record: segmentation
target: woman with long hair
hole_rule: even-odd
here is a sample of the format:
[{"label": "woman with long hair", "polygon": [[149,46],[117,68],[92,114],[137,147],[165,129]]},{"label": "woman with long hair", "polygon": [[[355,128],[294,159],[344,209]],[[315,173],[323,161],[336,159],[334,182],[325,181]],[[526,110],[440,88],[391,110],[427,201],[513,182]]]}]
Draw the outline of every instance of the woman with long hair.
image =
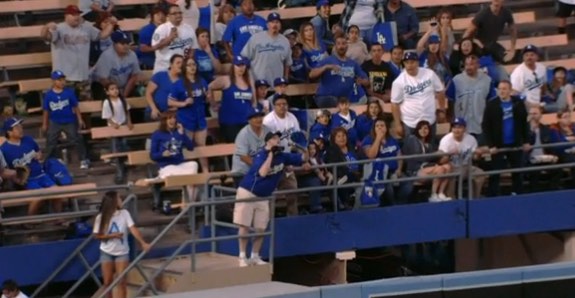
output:
[{"label": "woman with long hair", "polygon": [[216,41],[219,42],[221,41],[224,33],[227,27],[227,24],[236,16],[236,12],[232,5],[227,4],[223,5],[219,8],[218,16],[216,20],[215,29],[216,32],[214,32]]},{"label": "woman with long hair", "polygon": [[210,44],[210,34],[209,30],[202,28],[197,28],[196,32],[199,48],[194,51],[194,58],[198,65],[199,69],[199,75],[208,83],[214,80],[214,75],[222,72],[222,65],[219,59],[219,54],[216,48]]},{"label": "woman with long hair", "polygon": [[383,119],[385,116],[381,107],[379,100],[370,100],[366,103],[367,107],[365,111],[357,117],[355,125],[358,137],[358,140],[362,141],[367,136],[368,136],[373,127],[373,125],[376,119]]},{"label": "woman with long hair", "polygon": [[309,22],[305,22],[300,25],[299,37],[302,47],[307,67],[309,69],[316,67],[321,60],[328,56],[327,50],[325,46],[322,41],[318,39],[313,24]]},{"label": "woman with long hair", "polygon": [[[398,141],[390,135],[390,131],[387,122],[384,118],[377,118],[373,123],[372,129],[362,142],[362,146],[364,153],[368,159],[375,159],[397,157],[401,155],[401,148]],[[397,179],[402,176],[403,170],[403,160],[389,160],[387,161],[373,161],[371,165],[364,167],[365,172],[364,175],[369,181],[381,181]],[[394,204],[398,203],[394,187],[392,183],[387,183],[383,194],[386,200],[384,206],[388,203]]]},{"label": "woman with long hair", "polygon": [[480,58],[482,50],[478,44],[471,38],[464,38],[459,41],[458,46],[456,50],[452,51],[449,57],[449,64],[452,75],[454,76],[464,71],[465,59],[471,55],[474,55]]},{"label": "woman with long hair", "polygon": [[255,103],[252,89],[250,84],[249,71],[249,61],[247,57],[237,56],[233,60],[233,69],[231,75],[217,77],[208,87],[208,91],[213,97],[213,92],[217,90],[222,90],[221,106],[218,109],[218,118],[220,130],[226,143],[233,143],[239,131],[247,124],[248,115]]},{"label": "woman with long hair", "polygon": [[[177,121],[184,127],[186,134],[194,144],[196,146],[205,146],[207,135],[206,106],[207,84],[204,79],[200,77],[197,62],[191,57],[186,57],[183,62],[181,71],[182,78],[173,84],[171,92],[168,99],[168,105],[177,109],[176,114]],[[200,163],[202,168],[202,172],[209,172],[207,158],[201,158]]]},{"label": "woman with long hair", "polygon": [[170,107],[168,104],[168,97],[172,89],[172,85],[180,79],[184,57],[178,54],[174,54],[169,60],[170,65],[168,70],[155,73],[147,84],[145,96],[148,106],[146,109],[146,118],[149,120],[155,120],[159,119],[161,114],[169,110],[175,110],[175,108]]},{"label": "woman with long hair", "polygon": [[[158,177],[163,179],[170,176],[181,175],[186,175],[197,174],[198,170],[198,164],[194,161],[186,161],[183,153],[183,149],[190,151],[194,149],[194,142],[188,137],[182,124],[178,123],[176,113],[172,111],[168,111],[161,116],[158,130],[152,134],[151,139],[150,158],[159,166]],[[185,198],[192,203],[196,198],[193,186],[187,186],[188,197],[182,195],[182,204]],[[158,210],[160,203],[159,188],[156,188],[154,198],[154,209]]]},{"label": "woman with long hair", "polygon": [[[412,135],[408,136],[402,148],[403,155],[410,155],[429,154],[437,152],[437,147],[431,141],[431,126],[429,122],[422,120],[417,123]],[[451,172],[451,164],[438,164],[439,157],[425,158],[410,159],[406,160],[406,175],[413,177],[424,177],[432,175],[439,175]],[[432,184],[430,202],[448,201],[452,199],[444,195],[449,182],[449,178],[434,178]]]},{"label": "woman with long hair", "polygon": [[[354,147],[349,142],[346,128],[338,127],[333,129],[330,138],[330,145],[327,150],[326,155],[325,162],[330,163],[353,162],[358,160]],[[361,175],[360,166],[359,164],[349,164],[347,165],[339,166],[336,170],[337,177],[333,178],[337,181],[338,185],[356,182],[358,181]],[[339,188],[337,191],[338,208],[343,209],[349,209],[354,206],[354,202],[350,200],[351,196],[356,190],[352,188]]]},{"label": "woman with long hair", "polygon": [[[150,246],[143,238],[140,232],[136,226],[129,212],[122,208],[122,200],[119,194],[114,191],[109,191],[104,196],[101,203],[100,212],[95,218],[93,233],[95,238],[101,241],[100,250],[101,269],[103,278],[103,287],[106,288],[112,284],[114,278],[114,274],[121,274],[128,266],[130,248],[128,242],[128,232],[132,234],[139,243],[144,251],[148,251]],[[117,298],[123,298],[127,297],[127,282],[124,278],[116,287]],[[106,297],[113,298],[113,294],[111,290]]]},{"label": "woman with long hair", "polygon": [[430,26],[429,30],[424,34],[418,42],[416,50],[420,58],[420,66],[426,68],[433,70],[443,83],[446,83],[451,74],[449,68],[448,59],[444,51],[441,47],[442,40],[438,33],[436,28]]}]

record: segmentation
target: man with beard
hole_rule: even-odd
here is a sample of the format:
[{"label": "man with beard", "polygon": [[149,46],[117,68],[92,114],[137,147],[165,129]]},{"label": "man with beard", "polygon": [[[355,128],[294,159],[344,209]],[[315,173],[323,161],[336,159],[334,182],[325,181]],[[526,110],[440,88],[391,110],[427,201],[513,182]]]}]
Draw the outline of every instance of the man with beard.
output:
[{"label": "man with beard", "polygon": [[319,83],[315,99],[316,104],[320,108],[333,108],[337,106],[338,97],[350,97],[354,89],[354,83],[358,83],[358,85],[369,86],[369,81],[365,73],[355,61],[346,57],[347,47],[347,38],[343,35],[337,35],[335,39],[334,54],[320,61],[317,67],[311,70],[309,76],[311,80],[319,79]]}]

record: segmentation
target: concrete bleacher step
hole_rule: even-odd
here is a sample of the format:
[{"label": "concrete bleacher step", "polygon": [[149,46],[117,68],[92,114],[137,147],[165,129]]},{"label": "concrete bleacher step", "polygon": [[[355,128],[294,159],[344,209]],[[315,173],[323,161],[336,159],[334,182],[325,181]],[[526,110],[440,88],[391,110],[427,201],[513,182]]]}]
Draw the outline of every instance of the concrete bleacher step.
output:
[{"label": "concrete bleacher step", "polygon": [[[251,284],[271,281],[271,274],[272,266],[268,264],[264,265],[244,267],[239,267],[237,257],[233,256],[215,253],[200,253],[196,255],[196,271],[191,273],[191,258],[188,256],[181,256],[172,261],[167,267],[154,281],[156,288],[160,291],[167,293],[176,293],[232,286],[238,285]],[[137,286],[144,284],[144,280],[138,270],[132,270],[128,273],[127,280],[130,285],[128,296],[132,297]],[[151,259],[140,262],[140,266],[148,277],[153,272],[161,267],[164,259]]]}]

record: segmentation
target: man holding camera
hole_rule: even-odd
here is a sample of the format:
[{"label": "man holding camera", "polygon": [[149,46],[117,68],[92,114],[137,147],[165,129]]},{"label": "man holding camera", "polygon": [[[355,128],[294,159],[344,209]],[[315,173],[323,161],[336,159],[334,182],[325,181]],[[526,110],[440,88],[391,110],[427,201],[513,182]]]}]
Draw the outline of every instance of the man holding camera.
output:
[{"label": "man holding camera", "polygon": [[236,194],[236,202],[234,208],[234,215],[233,219],[234,223],[240,226],[239,231],[239,266],[244,267],[250,265],[261,265],[266,263],[260,259],[259,253],[263,240],[263,236],[258,236],[254,237],[250,259],[247,258],[246,251],[248,240],[247,235],[252,226],[257,233],[262,233],[266,230],[270,217],[269,201],[245,202],[239,202],[242,200],[252,199],[258,197],[269,197],[275,191],[284,172],[285,166],[304,166],[304,168],[310,168],[307,162],[307,153],[300,154],[296,153],[288,153],[284,152],[284,148],[279,146],[281,134],[280,132],[268,132],[265,137],[265,145],[253,158],[252,164],[248,172],[241,181]]}]

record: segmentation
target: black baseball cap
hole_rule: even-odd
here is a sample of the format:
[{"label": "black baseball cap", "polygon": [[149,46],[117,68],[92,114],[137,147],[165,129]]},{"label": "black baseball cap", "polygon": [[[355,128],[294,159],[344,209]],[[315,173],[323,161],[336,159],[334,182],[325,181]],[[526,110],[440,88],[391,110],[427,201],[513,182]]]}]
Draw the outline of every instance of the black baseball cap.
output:
[{"label": "black baseball cap", "polygon": [[268,132],[265,137],[265,142],[269,141],[271,139],[276,136],[281,138],[282,134],[281,132]]}]

